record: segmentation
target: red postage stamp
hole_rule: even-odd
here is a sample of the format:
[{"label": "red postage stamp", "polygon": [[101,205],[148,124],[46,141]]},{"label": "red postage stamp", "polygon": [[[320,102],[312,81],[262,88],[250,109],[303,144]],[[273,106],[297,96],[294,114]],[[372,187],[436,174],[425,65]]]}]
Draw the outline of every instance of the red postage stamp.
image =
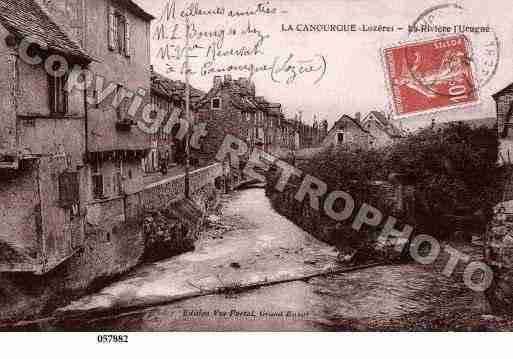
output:
[{"label": "red postage stamp", "polygon": [[479,97],[471,60],[471,48],[468,39],[463,35],[455,35],[432,40],[415,42],[389,48],[383,49],[383,58],[390,92],[393,98],[394,113],[398,117],[425,113],[470,105],[478,102]]}]

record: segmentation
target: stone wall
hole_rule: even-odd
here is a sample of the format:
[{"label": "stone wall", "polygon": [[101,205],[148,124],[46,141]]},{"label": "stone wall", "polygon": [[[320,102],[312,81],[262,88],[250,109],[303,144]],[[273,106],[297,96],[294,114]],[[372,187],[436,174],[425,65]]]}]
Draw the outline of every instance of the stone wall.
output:
[{"label": "stone wall", "polygon": [[0,321],[16,320],[24,318],[31,318],[47,314],[57,307],[65,304],[67,300],[80,296],[91,290],[95,290],[116,276],[125,272],[137,265],[144,251],[144,242],[140,232],[141,224],[138,220],[129,220],[113,226],[109,230],[99,227],[86,225],[86,238],[84,243],[76,253],[68,260],[50,272],[43,275],[38,275],[26,272],[16,273],[0,273],[0,304],[3,308],[0,314]]},{"label": "stone wall", "polygon": [[[392,246],[386,247],[383,239],[378,237],[382,227],[373,228],[367,227],[358,232],[351,228],[358,206],[354,212],[353,217],[343,222],[338,222],[330,218],[322,212],[311,208],[308,198],[300,203],[294,198],[300,188],[299,184],[289,184],[282,193],[277,191],[273,188],[274,182],[268,178],[268,182],[266,192],[275,210],[318,239],[335,246],[343,253],[349,248],[359,250],[363,254],[359,257],[363,261],[390,258],[400,259],[400,253],[394,253]],[[387,182],[375,182],[368,185],[374,198],[379,198],[380,205],[376,203],[371,203],[381,210],[385,220],[389,214],[399,219],[410,218],[414,215],[409,213],[413,208],[413,187]],[[401,228],[400,220],[396,227]]]},{"label": "stone wall", "polygon": [[[193,244],[201,227],[203,217],[206,211],[216,207],[220,192],[215,185],[216,179],[223,174],[221,165],[217,164],[191,172],[191,200],[184,200],[184,175],[150,186],[142,191],[118,198],[98,202],[86,209],[84,226],[85,236],[84,241],[69,259],[43,276],[28,272],[0,273],[0,304],[3,309],[0,313],[0,322],[32,318],[47,314],[57,307],[65,304],[70,300],[97,289],[141,263],[147,250],[148,240],[144,231],[144,220],[149,210],[161,217],[158,212],[170,208],[175,220],[173,238],[179,238],[178,242],[173,242],[168,256],[193,248]],[[16,175],[18,188],[20,176]],[[31,181],[32,177],[28,176],[27,181]],[[24,228],[17,224],[15,228]],[[7,253],[0,247],[1,253]]]},{"label": "stone wall", "polygon": [[180,254],[194,249],[194,245],[203,224],[204,216],[216,208],[219,201],[219,195],[222,189],[215,186],[216,179],[222,177],[223,173],[221,164],[214,164],[191,172],[189,184],[190,192],[190,198],[186,199],[184,194],[185,186],[185,175],[181,175],[151,186],[141,193],[145,216],[143,232],[145,243],[145,260],[149,261],[156,260]]}]

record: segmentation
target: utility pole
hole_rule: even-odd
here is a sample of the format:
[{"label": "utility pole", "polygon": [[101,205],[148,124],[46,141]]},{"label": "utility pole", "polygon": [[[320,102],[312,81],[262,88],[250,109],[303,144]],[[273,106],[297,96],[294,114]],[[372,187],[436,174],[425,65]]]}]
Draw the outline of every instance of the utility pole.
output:
[{"label": "utility pole", "polygon": [[190,146],[191,130],[192,124],[190,120],[190,84],[189,61],[189,32],[190,26],[189,19],[190,18],[186,17],[186,28],[185,63],[185,80],[186,84],[185,93],[186,118],[187,126],[187,131],[185,149],[186,153],[185,166],[185,194],[186,198],[190,198]]}]

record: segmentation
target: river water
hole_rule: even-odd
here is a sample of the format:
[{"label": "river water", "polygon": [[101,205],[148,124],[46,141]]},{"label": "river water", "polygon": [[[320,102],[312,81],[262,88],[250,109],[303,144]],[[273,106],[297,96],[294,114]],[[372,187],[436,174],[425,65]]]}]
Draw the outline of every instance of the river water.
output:
[{"label": "river water", "polygon": [[[440,263],[432,266],[409,264],[380,266],[337,275],[262,287],[254,290],[217,295],[208,295],[181,301],[168,305],[156,306],[119,315],[68,322],[58,329],[106,331],[252,331],[383,330],[456,330],[479,329],[479,322],[472,321],[486,312],[487,306],[483,295],[471,291],[464,286],[459,275],[448,278],[441,274],[442,258]],[[304,232],[272,209],[263,189],[249,189],[233,195],[225,201],[223,213],[228,218],[236,218],[241,225],[239,229],[227,235],[233,241],[238,239],[258,242],[270,253],[279,257],[282,252],[297,249],[295,242],[308,241],[314,244],[318,241]],[[265,265],[265,255],[253,258],[254,265]],[[249,251],[250,247],[241,244],[239,251]],[[475,249],[464,246],[463,250],[470,251]],[[230,242],[233,249],[239,242]],[[224,256],[232,256],[229,251]]]}]

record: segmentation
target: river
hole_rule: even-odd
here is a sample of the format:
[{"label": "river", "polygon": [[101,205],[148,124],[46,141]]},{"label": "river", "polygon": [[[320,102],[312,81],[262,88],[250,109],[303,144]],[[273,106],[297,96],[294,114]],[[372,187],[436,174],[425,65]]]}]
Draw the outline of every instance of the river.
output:
[{"label": "river", "polygon": [[[291,331],[348,330],[460,330],[475,329],[481,317],[488,309],[483,295],[468,290],[457,275],[448,279],[440,273],[442,263],[428,266],[412,263],[408,264],[380,266],[341,274],[261,287],[253,290],[201,296],[164,305],[155,305],[142,309],[126,310],[119,314],[113,314],[62,323],[54,329],[108,331]],[[188,258],[192,270],[205,270],[204,266],[233,268],[239,266],[248,271],[262,268],[284,270],[305,253],[321,263],[332,249],[324,245],[273,210],[263,190],[255,188],[235,193],[224,200],[223,215],[239,223],[238,228],[219,239],[200,244],[197,254],[186,255],[182,261]],[[167,283],[173,281],[173,271],[178,272],[176,262],[172,259],[144,268],[145,277],[151,277],[152,271],[167,271]],[[465,251],[475,250],[463,245]]]}]

